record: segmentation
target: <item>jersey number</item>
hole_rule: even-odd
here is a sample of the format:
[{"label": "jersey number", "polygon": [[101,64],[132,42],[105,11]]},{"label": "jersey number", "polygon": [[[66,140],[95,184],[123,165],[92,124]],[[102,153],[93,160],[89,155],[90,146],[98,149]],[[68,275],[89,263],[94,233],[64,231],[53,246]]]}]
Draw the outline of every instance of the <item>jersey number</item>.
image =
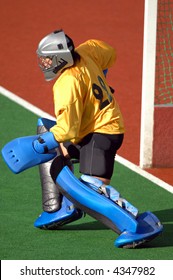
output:
[{"label": "jersey number", "polygon": [[[102,110],[104,108],[112,101],[112,97],[107,88],[104,82],[100,76],[98,76],[98,79],[99,85],[98,85],[94,83],[92,86],[93,93],[96,99],[98,99],[100,101],[100,105],[99,106],[100,110]],[[103,96],[104,92],[106,92],[107,98],[107,99],[103,101]]]}]

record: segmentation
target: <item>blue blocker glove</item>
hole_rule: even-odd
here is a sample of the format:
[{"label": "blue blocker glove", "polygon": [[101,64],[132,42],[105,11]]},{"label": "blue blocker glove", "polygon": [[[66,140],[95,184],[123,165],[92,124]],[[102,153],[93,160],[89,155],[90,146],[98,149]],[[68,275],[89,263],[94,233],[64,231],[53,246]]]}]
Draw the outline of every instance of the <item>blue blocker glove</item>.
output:
[{"label": "blue blocker glove", "polygon": [[54,136],[51,132],[47,132],[39,135],[28,136],[17,138],[11,141],[4,146],[2,150],[2,155],[7,165],[11,170],[13,172],[17,174],[27,169],[40,164],[48,161],[52,159],[56,156],[56,152],[55,150],[59,145],[59,143],[55,140]]},{"label": "blue blocker glove", "polygon": [[56,141],[52,132],[46,132],[46,133],[39,135],[38,134],[38,139],[34,140],[33,143],[33,147],[37,153],[43,154],[54,152],[54,149],[58,147],[59,145],[60,144]]}]

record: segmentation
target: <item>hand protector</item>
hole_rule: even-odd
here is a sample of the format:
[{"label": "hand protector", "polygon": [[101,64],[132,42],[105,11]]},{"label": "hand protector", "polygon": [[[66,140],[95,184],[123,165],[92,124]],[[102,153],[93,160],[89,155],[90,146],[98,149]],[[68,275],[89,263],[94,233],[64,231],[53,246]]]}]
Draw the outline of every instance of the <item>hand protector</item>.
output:
[{"label": "hand protector", "polygon": [[52,132],[48,132],[44,133],[38,136],[38,139],[34,140],[33,142],[33,146],[36,152],[41,153],[39,154],[44,154],[50,152],[59,146],[59,143],[56,141]]},{"label": "hand protector", "polygon": [[[53,159],[56,155],[57,154],[55,150],[55,148],[59,145],[58,143],[50,132],[46,132],[46,133],[38,135],[28,136],[17,138],[11,141],[4,146],[2,150],[2,155],[6,163],[11,170],[13,172],[17,174],[27,169],[32,167],[43,163]],[[42,140],[39,143],[39,135]]]}]

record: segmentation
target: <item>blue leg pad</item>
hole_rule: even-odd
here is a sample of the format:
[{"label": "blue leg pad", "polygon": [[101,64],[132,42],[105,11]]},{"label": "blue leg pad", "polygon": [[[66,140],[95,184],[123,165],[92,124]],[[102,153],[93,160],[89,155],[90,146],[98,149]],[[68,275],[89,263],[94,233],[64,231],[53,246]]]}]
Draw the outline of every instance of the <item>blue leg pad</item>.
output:
[{"label": "blue leg pad", "polygon": [[122,232],[127,229],[132,232],[136,232],[138,224],[132,215],[126,211],[109,199],[103,195],[101,195],[77,179],[69,169],[68,167],[64,167],[57,177],[56,181],[59,187],[61,192],[80,209],[82,210],[94,218],[100,221],[107,226],[113,230],[118,233]]},{"label": "blue leg pad", "polygon": [[67,198],[63,197],[62,205],[61,209],[57,211],[52,213],[44,212],[37,218],[34,224],[35,227],[45,229],[57,229],[61,226],[79,219],[83,216],[83,212],[80,210],[75,208],[74,206]]},{"label": "blue leg pad", "polygon": [[86,175],[82,175],[81,178],[81,179],[87,186],[100,193],[101,194],[103,194],[111,200],[116,203],[123,208],[136,217],[138,214],[138,209],[135,207],[129,202],[123,198],[122,198],[120,194],[116,189],[109,185],[104,185],[102,181],[95,177]]},{"label": "blue leg pad", "polygon": [[75,177],[68,167],[64,167],[57,177],[56,181],[62,193],[76,205],[77,207],[101,222],[116,232],[120,235],[115,242],[115,246],[120,247],[125,247],[127,248],[136,247],[142,243],[152,239],[161,233],[163,229],[163,227],[158,219],[155,215],[150,212],[146,212],[136,217],[135,217],[105,196],[100,194],[94,190],[88,187]]}]

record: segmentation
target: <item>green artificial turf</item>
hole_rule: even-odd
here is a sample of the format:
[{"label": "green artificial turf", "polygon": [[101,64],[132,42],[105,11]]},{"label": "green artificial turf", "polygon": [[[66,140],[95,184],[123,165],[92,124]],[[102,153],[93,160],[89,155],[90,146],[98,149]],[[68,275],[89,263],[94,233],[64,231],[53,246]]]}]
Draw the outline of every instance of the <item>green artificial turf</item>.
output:
[{"label": "green artificial turf", "polygon": [[[1,216],[0,229],[0,256],[1,260],[79,260],[87,260],[91,259],[96,260],[140,260],[144,259],[159,260],[173,260],[173,213],[172,194],[163,189],[118,163],[115,164],[114,174],[112,180],[112,185],[128,200],[132,203],[142,212],[148,210],[156,214],[163,224],[164,228],[163,234],[147,244],[144,248],[134,249],[119,249],[114,246],[114,241],[118,236],[117,234],[89,216],[87,216],[71,224],[65,226],[60,230],[56,230],[50,231],[37,229],[32,225],[42,210],[41,205],[41,190],[37,166],[17,175],[13,174],[8,168],[0,156],[0,212]],[[36,126],[38,117],[6,98],[0,95],[0,116],[1,128],[0,149],[9,141],[17,137],[36,134]],[[79,177],[78,168],[78,164],[75,167],[75,175]]]}]

